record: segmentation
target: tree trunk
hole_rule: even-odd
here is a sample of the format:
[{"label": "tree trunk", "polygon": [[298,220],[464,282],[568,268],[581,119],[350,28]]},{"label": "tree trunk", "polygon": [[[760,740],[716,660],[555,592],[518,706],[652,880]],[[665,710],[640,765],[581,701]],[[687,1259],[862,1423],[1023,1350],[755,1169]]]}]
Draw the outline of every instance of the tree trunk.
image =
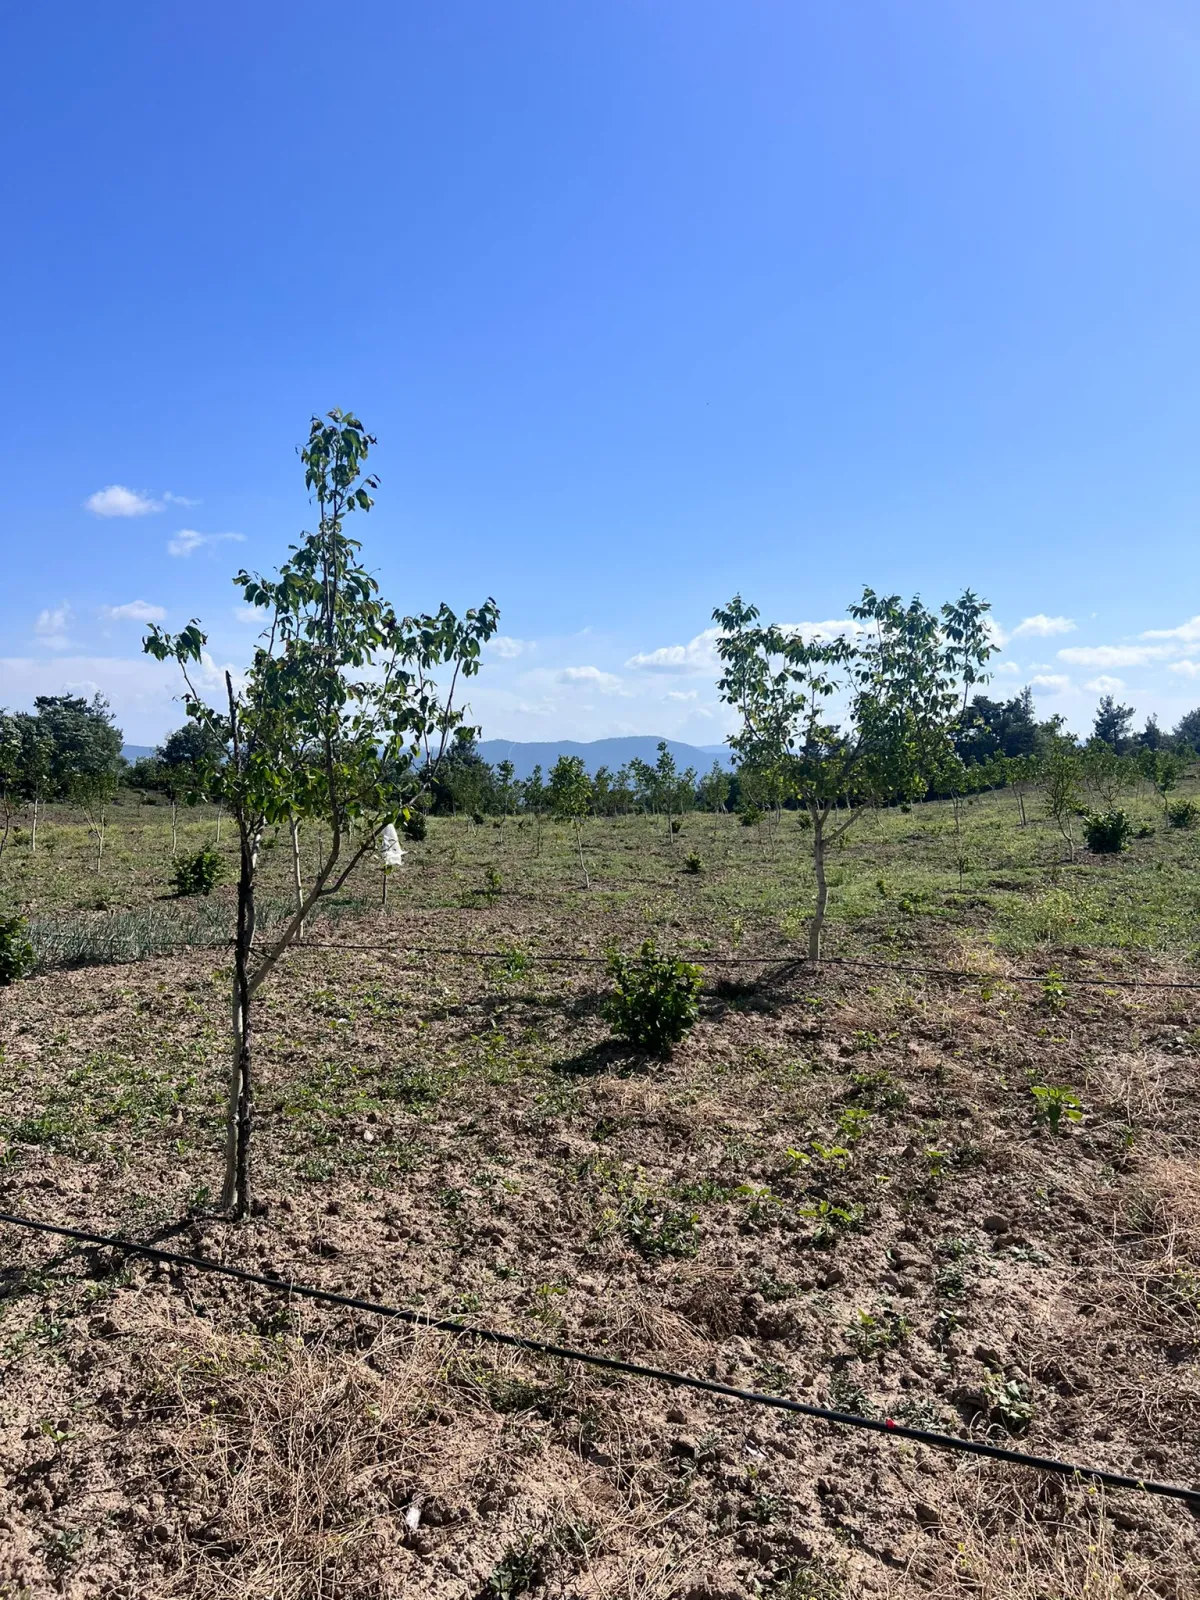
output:
[{"label": "tree trunk", "polygon": [[[293,816],[290,820],[290,826],[295,903],[297,912],[302,909],[304,898],[301,867],[298,821]],[[297,939],[302,940],[305,932],[303,920],[297,928]]]},{"label": "tree trunk", "polygon": [[582,847],[582,831],[581,826],[577,820],[576,827],[577,845],[578,849],[579,861],[584,882],[585,889],[590,890],[590,879],[585,865]]},{"label": "tree trunk", "polygon": [[820,959],[822,934],[826,911],[828,892],[825,869],[824,813],[813,807],[810,811],[813,827],[813,859],[817,893],[814,914],[809,927],[808,952],[809,958],[815,965]]},{"label": "tree trunk", "polygon": [[32,808],[32,821],[30,847],[31,854],[36,852],[37,830],[39,807],[39,800],[34,798]]},{"label": "tree trunk", "polygon": [[223,812],[222,808],[218,806],[216,821],[216,834],[215,843],[219,847],[221,839],[221,827]]},{"label": "tree trunk", "polygon": [[238,889],[237,923],[234,950],[230,1076],[226,1121],[226,1158],[221,1208],[239,1221],[248,1215],[251,1203],[249,1158],[252,1114],[250,960],[254,939],[257,841],[243,838]]},{"label": "tree trunk", "polygon": [[172,798],[171,805],[171,851],[173,860],[177,853],[177,802]]},{"label": "tree trunk", "polygon": [[1022,828],[1027,827],[1027,822],[1024,801],[1023,791],[1019,788],[1016,791],[1017,795]]}]

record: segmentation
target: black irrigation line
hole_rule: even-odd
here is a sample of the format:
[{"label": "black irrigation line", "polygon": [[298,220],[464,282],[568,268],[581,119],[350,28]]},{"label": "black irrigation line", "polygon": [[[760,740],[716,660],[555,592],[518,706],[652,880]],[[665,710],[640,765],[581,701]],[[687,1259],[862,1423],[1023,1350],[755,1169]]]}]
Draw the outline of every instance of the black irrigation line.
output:
[{"label": "black irrigation line", "polygon": [[1183,1500],[1200,1508],[1200,1490],[1106,1471],[908,1426],[889,1418],[869,1418],[630,1361],[462,1323],[456,1319],[431,1316],[311,1286],[267,1276],[205,1258],[178,1253],[115,1236],[105,1235],[0,1212],[0,1222],[89,1244],[143,1255],[169,1264],[214,1273],[268,1289],[274,1293],[305,1298],[400,1321],[416,1327],[440,1331],[545,1356],[724,1396],[738,1401],[911,1440],[937,1449],[951,1450],[1025,1466],[1072,1479]]},{"label": "black irrigation line", "polygon": [[[970,972],[965,970],[875,961],[859,958],[824,956],[815,965],[807,954],[796,953],[741,957],[712,955],[702,952],[682,952],[684,960],[723,966],[814,965],[814,972],[821,966],[839,966],[883,972],[930,976],[975,983],[1046,983],[1048,974]],[[353,950],[403,957],[418,955],[425,956],[510,960],[515,956],[532,962],[582,966],[605,966],[608,958],[603,956],[475,949],[459,947],[394,946],[304,939],[292,944],[291,949]],[[1200,991],[1200,981],[1191,982],[1075,976],[1061,973],[1062,982],[1089,987]]]}]

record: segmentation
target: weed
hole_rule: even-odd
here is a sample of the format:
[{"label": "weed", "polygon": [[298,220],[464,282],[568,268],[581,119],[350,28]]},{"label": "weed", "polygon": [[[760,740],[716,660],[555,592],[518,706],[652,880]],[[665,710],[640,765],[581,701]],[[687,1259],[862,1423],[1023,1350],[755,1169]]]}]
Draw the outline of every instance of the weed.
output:
[{"label": "weed", "polygon": [[1027,1429],[1034,1415],[1033,1397],[1018,1379],[1004,1379],[1000,1374],[989,1374],[985,1387],[990,1404],[989,1415],[1010,1433],[1019,1434]]},{"label": "weed", "polygon": [[842,1600],[845,1590],[843,1579],[819,1557],[804,1562],[781,1578],[777,1578],[767,1592],[773,1600]]},{"label": "weed", "polygon": [[1077,1123],[1081,1121],[1083,1112],[1075,1090],[1065,1086],[1034,1085],[1030,1087],[1035,1104],[1034,1114],[1036,1123],[1048,1127],[1052,1135],[1058,1136],[1062,1122]]},{"label": "weed", "polygon": [[500,872],[494,865],[489,864],[485,869],[484,874],[483,893],[485,897],[493,900],[499,896],[502,890],[503,882]]},{"label": "weed", "polygon": [[856,1309],[853,1321],[845,1336],[847,1342],[860,1359],[869,1359],[903,1344],[910,1331],[909,1321],[889,1306],[884,1306],[874,1312]]},{"label": "weed", "polygon": [[812,1239],[817,1248],[830,1248],[846,1233],[856,1231],[861,1227],[865,1213],[862,1205],[839,1206],[823,1198],[798,1208],[798,1214],[815,1222]]},{"label": "weed", "polygon": [[1043,1002],[1048,1009],[1055,1010],[1061,1009],[1065,1002],[1066,996],[1066,987],[1061,974],[1052,970],[1046,974],[1041,986]]},{"label": "weed", "polygon": [[510,1546],[487,1580],[482,1593],[483,1600],[516,1600],[530,1593],[545,1582],[545,1556],[542,1542],[527,1534],[517,1544]]},{"label": "weed", "polygon": [[699,1215],[663,1201],[642,1198],[633,1201],[625,1208],[624,1233],[639,1252],[649,1258],[677,1257],[682,1258],[695,1256],[699,1248]]},{"label": "weed", "polygon": [[699,875],[703,870],[703,860],[699,853],[695,852],[690,852],[686,857],[684,863],[684,871],[691,875]]},{"label": "weed", "polygon": [[863,1137],[871,1121],[871,1114],[868,1110],[857,1107],[846,1107],[838,1114],[837,1131],[847,1146],[855,1144]]},{"label": "weed", "polygon": [[879,1417],[879,1409],[870,1399],[867,1393],[846,1368],[836,1368],[830,1375],[828,1390],[829,1408],[852,1415],[871,1418]]}]

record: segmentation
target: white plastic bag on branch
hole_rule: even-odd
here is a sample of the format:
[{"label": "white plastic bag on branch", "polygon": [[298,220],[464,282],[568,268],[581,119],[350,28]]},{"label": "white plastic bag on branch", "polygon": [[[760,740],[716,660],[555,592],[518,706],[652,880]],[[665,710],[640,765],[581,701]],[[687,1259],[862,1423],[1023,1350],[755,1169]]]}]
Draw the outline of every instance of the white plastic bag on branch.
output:
[{"label": "white plastic bag on branch", "polygon": [[405,852],[399,842],[397,831],[394,825],[389,823],[383,828],[379,841],[379,853],[384,869],[401,868]]}]

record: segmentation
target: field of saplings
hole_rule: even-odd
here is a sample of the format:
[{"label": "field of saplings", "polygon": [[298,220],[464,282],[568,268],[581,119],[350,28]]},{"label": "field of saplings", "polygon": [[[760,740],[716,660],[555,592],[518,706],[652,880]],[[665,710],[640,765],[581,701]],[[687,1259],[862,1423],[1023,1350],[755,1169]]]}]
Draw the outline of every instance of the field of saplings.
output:
[{"label": "field of saplings", "polygon": [[[85,819],[55,806],[11,837],[2,864],[5,906],[27,919],[33,971],[0,991],[0,1208],[418,1312],[1134,1477],[1194,1486],[1200,1406],[1199,833],[1169,822],[1150,788],[1123,797],[1133,836],[1121,853],[1072,852],[1037,798],[1007,791],[866,813],[832,846],[823,962],[805,960],[812,844],[797,812],[586,818],[579,827],[540,816],[433,817],[387,880],[373,851],[328,898],[257,992],[252,1213],[239,1223],[216,1216],[225,1147],[235,839],[212,807],[179,808],[174,861],[213,849],[221,863],[209,894],[176,893],[168,809],[127,800],[112,808],[100,871]],[[1200,1554],[1195,1507],[581,1365],[3,1224],[0,1275],[0,1594],[92,1596],[433,1597],[437,1600],[930,1596],[1039,1600],[1194,1595]],[[291,913],[292,841],[284,826],[263,839],[259,891],[260,938]],[[301,871],[320,859],[322,840],[300,833]]]}]

